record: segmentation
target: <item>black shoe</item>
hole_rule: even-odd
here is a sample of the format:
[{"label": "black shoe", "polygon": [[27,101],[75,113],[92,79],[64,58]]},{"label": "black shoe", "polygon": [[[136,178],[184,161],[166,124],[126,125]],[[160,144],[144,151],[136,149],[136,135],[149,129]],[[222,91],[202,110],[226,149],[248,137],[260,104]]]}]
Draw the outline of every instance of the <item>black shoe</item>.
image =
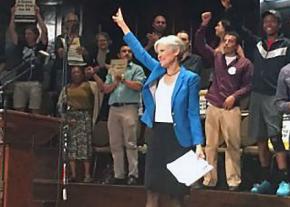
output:
[{"label": "black shoe", "polygon": [[125,179],[117,178],[113,178],[109,183],[109,184],[116,185],[125,185],[126,184],[126,180]]},{"label": "black shoe", "polygon": [[130,175],[128,178],[127,183],[129,185],[137,185],[138,181],[138,179],[134,176]]},{"label": "black shoe", "polygon": [[228,189],[230,191],[235,192],[240,191],[240,186],[229,186]]},{"label": "black shoe", "polygon": [[217,187],[215,186],[202,185],[201,189],[208,190],[216,190]]},{"label": "black shoe", "polygon": [[69,177],[68,179],[68,183],[71,183],[76,182],[76,177]]}]

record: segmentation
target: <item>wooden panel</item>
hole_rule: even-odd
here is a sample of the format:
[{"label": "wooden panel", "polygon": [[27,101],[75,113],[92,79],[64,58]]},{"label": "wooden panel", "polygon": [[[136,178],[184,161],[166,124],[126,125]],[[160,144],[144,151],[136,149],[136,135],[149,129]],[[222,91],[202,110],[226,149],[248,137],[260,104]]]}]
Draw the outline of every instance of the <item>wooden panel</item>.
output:
[{"label": "wooden panel", "polygon": [[33,158],[32,151],[33,150],[15,146],[11,149],[7,144],[5,148],[4,180],[5,185],[4,190],[4,207],[32,207],[32,192],[33,162]]}]

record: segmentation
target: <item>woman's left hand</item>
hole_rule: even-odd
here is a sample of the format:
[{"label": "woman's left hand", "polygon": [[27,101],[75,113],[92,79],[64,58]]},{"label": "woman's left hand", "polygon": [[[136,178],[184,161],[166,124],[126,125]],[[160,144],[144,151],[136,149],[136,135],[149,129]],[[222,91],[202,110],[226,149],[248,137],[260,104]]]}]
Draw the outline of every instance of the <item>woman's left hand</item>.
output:
[{"label": "woman's left hand", "polygon": [[198,157],[198,158],[205,159],[205,155],[203,149],[201,145],[197,145],[196,147],[196,151],[195,152]]}]

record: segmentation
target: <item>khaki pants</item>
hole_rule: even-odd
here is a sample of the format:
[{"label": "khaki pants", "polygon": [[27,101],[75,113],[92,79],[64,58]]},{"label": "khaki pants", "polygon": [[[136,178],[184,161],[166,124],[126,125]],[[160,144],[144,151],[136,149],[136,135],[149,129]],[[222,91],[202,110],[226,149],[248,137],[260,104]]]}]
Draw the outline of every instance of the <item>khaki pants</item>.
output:
[{"label": "khaki pants", "polygon": [[110,145],[111,150],[113,159],[114,167],[114,174],[115,178],[119,178],[121,179],[126,177],[125,173],[124,152],[125,147],[128,163],[128,174],[133,176],[138,177],[138,162],[137,139],[138,116],[137,112],[138,106],[136,105],[128,105],[124,106],[117,107],[111,106],[110,108],[108,120],[108,126]]},{"label": "khaki pants", "polygon": [[226,110],[222,108],[218,108],[212,105],[207,108],[206,115],[205,125],[206,143],[205,151],[206,155],[206,160],[215,168],[205,176],[203,184],[209,186],[216,186],[217,182],[217,172],[218,148],[220,144],[224,141],[226,145],[225,154],[225,160],[226,176],[227,182],[229,186],[238,186],[241,182],[240,155],[240,151],[241,137],[240,132],[241,116],[240,107],[235,107],[230,110]]}]

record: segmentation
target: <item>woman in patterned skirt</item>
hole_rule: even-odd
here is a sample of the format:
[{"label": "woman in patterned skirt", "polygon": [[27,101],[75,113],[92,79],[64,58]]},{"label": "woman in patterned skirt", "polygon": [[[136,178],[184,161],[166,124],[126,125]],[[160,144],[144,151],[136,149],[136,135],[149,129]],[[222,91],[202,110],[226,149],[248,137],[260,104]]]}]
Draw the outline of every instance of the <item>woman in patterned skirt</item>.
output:
[{"label": "woman in patterned skirt", "polygon": [[63,89],[59,99],[59,106],[61,106],[61,103],[66,103],[67,107],[66,113],[64,113],[69,125],[68,152],[68,157],[71,171],[71,175],[70,180],[75,182],[76,176],[76,162],[77,160],[81,161],[84,165],[84,182],[91,182],[92,180],[90,173],[90,160],[92,156],[92,128],[94,117],[93,119],[94,105],[95,100],[94,97],[97,91],[96,90],[97,84],[94,84],[90,81],[85,81],[84,70],[79,66],[71,66],[71,82]]}]

